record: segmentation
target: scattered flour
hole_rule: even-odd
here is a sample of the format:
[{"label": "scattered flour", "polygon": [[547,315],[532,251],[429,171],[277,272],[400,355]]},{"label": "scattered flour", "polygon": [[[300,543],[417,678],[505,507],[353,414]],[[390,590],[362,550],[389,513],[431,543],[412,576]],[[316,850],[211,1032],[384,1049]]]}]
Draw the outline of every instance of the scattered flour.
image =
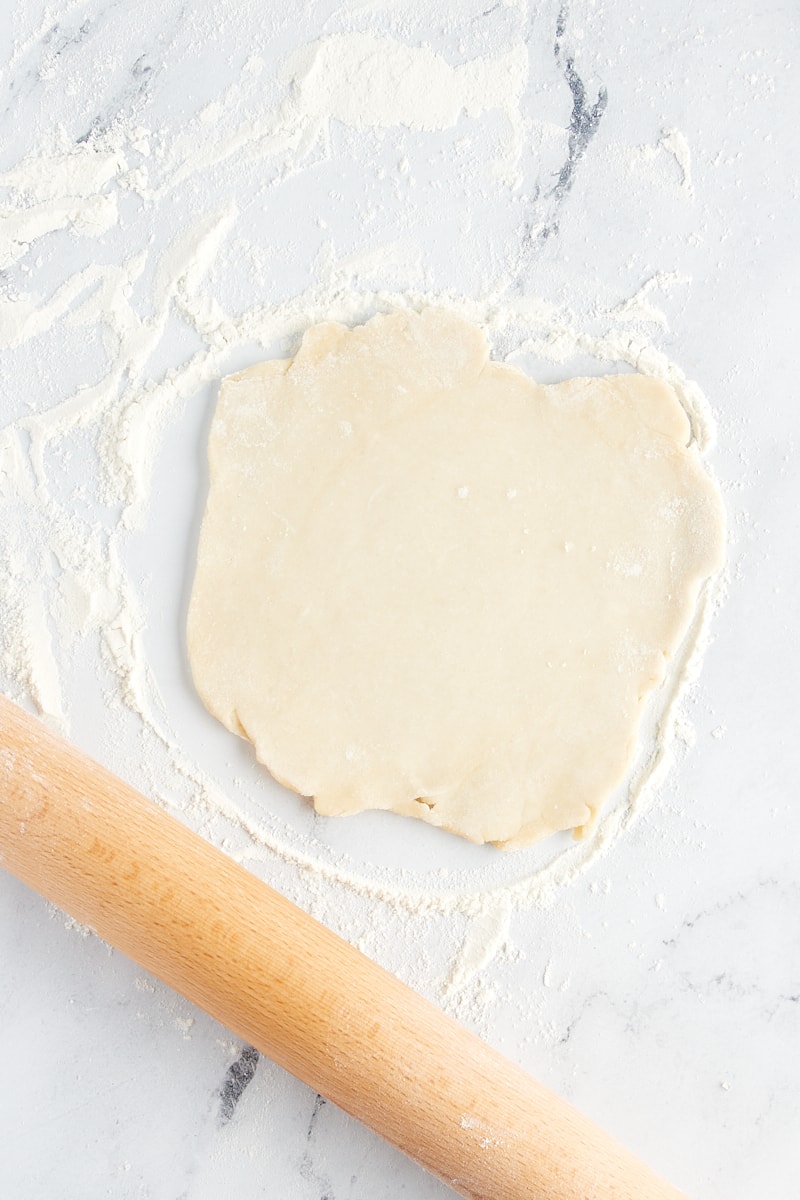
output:
[{"label": "scattered flour", "polygon": [[519,105],[527,82],[528,58],[524,44],[494,58],[477,58],[453,68],[442,56],[423,46],[415,47],[399,41],[360,33],[326,37],[303,48],[287,60],[282,75],[304,117],[324,123],[336,119],[356,129],[398,126],[429,132],[455,126],[463,112],[472,118],[494,108],[505,112],[513,125],[519,121]]},{"label": "scattered flour", "polygon": [[690,199],[694,199],[695,193],[691,170],[691,154],[689,145],[685,136],[677,128],[671,128],[664,131],[659,146],[674,157],[682,173],[681,186]]},{"label": "scattered flour", "polygon": [[512,906],[504,894],[494,906],[488,907],[471,921],[460,953],[454,962],[447,985],[447,991],[458,991],[463,988],[494,959],[507,943],[509,939],[512,911]]},{"label": "scattered flour", "polygon": [[[232,200],[193,218],[165,250],[155,251],[150,243],[71,269],[50,295],[35,292],[30,271],[0,297],[0,346],[10,352],[52,338],[53,356],[65,331],[100,332],[105,366],[93,382],[72,388],[51,403],[19,411],[0,431],[0,680],[68,734],[73,694],[67,669],[74,646],[96,644],[113,704],[124,706],[166,758],[161,777],[152,778],[153,797],[190,813],[205,832],[225,829],[224,844],[241,862],[290,864],[298,871],[297,897],[311,910],[331,918],[343,888],[420,920],[460,915],[469,921],[440,997],[458,1004],[471,986],[489,1004],[493,992],[482,984],[488,965],[508,946],[513,914],[518,909],[546,907],[609,850],[654,795],[669,768],[680,729],[680,696],[696,675],[720,589],[710,589],[652,719],[652,750],[638,761],[628,789],[586,840],[538,848],[535,859],[519,857],[432,882],[409,872],[363,868],[301,836],[269,812],[256,819],[183,751],[168,718],[144,644],[149,614],[140,579],[126,564],[126,550],[148,516],[153,468],[166,429],[203,385],[223,375],[237,351],[291,346],[308,326],[324,319],[358,323],[376,311],[441,303],[484,325],[498,355],[563,364],[578,356],[629,367],[671,381],[683,401],[700,450],[713,444],[714,423],[704,394],[652,340],[647,331],[668,328],[653,294],[690,283],[676,272],[656,272],[630,295],[586,317],[513,287],[522,250],[470,297],[425,286],[425,264],[417,247],[396,239],[354,250],[323,242],[312,280],[285,299],[265,282],[262,303],[238,308],[225,302],[213,276],[220,259],[248,243],[240,231],[243,216]],[[248,59],[240,79],[179,130],[154,135],[140,124],[118,121],[82,144],[67,144],[60,135],[0,174],[0,267],[29,267],[45,236],[60,232],[98,243],[119,227],[121,205],[132,195],[152,218],[204,172],[268,166],[263,189],[279,188],[330,149],[336,123],[372,139],[391,129],[431,135],[487,114],[499,114],[507,127],[495,160],[494,188],[518,189],[523,144],[567,143],[567,131],[523,118],[520,109],[530,70],[525,44],[455,66],[429,48],[355,32],[325,37],[290,55],[278,75],[279,98],[265,106],[251,104],[262,85],[262,60]],[[89,505],[57,493],[52,456],[69,456],[88,439],[94,456],[96,494]],[[688,143],[672,128],[646,153],[668,152],[679,163],[685,194],[694,196]],[[170,341],[176,319],[198,346],[180,354]],[[379,289],[361,282],[400,275],[414,286]],[[397,176],[410,185],[409,159],[403,156]],[[463,141],[465,179],[469,182],[470,144]]]}]

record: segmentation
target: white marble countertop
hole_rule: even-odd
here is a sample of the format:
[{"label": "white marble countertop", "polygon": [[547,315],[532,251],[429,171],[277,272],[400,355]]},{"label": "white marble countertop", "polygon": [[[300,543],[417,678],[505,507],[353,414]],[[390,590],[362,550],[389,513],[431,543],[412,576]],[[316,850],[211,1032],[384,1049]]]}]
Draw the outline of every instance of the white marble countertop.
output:
[{"label": "white marble countertop", "polygon": [[[5,6],[0,45],[0,268],[0,428],[13,431],[0,448],[0,690],[41,708],[75,740],[441,1004],[595,1119],[696,1200],[797,1197],[800,1116],[800,912],[797,701],[797,407],[795,391],[800,20],[791,2],[756,13],[749,4],[511,3],[267,3],[82,0]],[[181,633],[205,479],[204,441],[218,375],[292,347],[307,321],[422,294],[467,297],[481,314],[528,301],[550,350],[522,362],[543,379],[602,369],[590,341],[617,329],[630,358],[660,352],[700,384],[716,412],[720,433],[711,461],[725,491],[730,523],[730,582],[700,679],[685,702],[674,768],[635,823],[536,902],[492,906],[478,919],[395,906],[295,867],[299,849],[399,887],[448,889],[450,878],[476,886],[540,867],[540,857],[513,859],[387,815],[327,823],[265,779],[249,755],[206,715],[189,684]],[[20,1200],[209,1200],[225,1191],[243,1200],[433,1200],[447,1189],[15,881],[0,873],[0,1194]],[[441,76],[460,102],[451,118],[431,83],[429,128],[420,128],[420,94],[299,90],[296,52],[323,37],[333,61],[352,52],[359,34],[381,40],[378,53]],[[94,534],[107,572],[107,598],[67,619],[62,557]],[[279,855],[215,812],[209,780],[284,838]],[[127,477],[118,449],[125,406],[131,435],[151,439]],[[31,488],[3,493],[4,453],[23,455]],[[64,204],[65,155],[83,171]],[[494,66],[453,75],[451,68],[483,58]],[[190,801],[205,788],[209,806],[201,820]],[[573,348],[557,363],[557,335]]]}]

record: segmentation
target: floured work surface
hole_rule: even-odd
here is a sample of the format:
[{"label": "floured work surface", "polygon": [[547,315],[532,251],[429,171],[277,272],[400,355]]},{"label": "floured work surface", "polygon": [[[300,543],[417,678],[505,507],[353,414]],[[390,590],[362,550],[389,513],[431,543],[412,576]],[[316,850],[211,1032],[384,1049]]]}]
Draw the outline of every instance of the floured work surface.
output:
[{"label": "floured work surface", "polygon": [[206,705],[228,728],[251,739],[271,774],[331,815],[379,807],[422,818],[471,839],[517,846],[590,822],[630,765],[643,708],[690,626],[702,587],[723,562],[724,518],[720,495],[690,440],[689,419],[669,385],[634,374],[539,385],[513,367],[490,361],[483,333],[451,312],[431,309],[377,317],[355,330],[331,323],[309,329],[295,358],[263,363],[224,381],[209,439],[211,481],[189,614],[189,651],[195,682]]}]

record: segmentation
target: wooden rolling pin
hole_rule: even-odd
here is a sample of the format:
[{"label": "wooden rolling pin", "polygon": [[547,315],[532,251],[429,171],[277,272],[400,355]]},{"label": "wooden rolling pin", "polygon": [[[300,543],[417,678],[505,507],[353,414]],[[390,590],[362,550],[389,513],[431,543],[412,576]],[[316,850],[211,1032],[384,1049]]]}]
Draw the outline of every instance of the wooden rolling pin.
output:
[{"label": "wooden rolling pin", "polygon": [[569,1105],[308,915],[11,702],[0,696],[0,864],[228,1027],[232,1031],[388,1140],[466,1197],[484,1200],[678,1200],[679,1193]]}]

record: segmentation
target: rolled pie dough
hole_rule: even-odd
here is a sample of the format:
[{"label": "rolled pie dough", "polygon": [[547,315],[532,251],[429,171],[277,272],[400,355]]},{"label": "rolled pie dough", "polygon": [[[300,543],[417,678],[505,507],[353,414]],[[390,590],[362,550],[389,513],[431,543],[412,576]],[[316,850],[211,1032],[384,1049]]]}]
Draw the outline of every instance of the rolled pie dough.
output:
[{"label": "rolled pie dough", "polygon": [[688,630],[702,585],[723,562],[724,520],[720,495],[691,442],[689,420],[674,391],[662,381],[631,374],[539,385],[513,367],[490,361],[482,332],[449,311],[379,315],[357,329],[329,323],[309,329],[294,360],[268,361],[224,380],[209,438],[211,481],[187,626],[195,685],[210,711],[229,729],[250,739],[273,775],[332,815],[379,807],[422,818],[473,840],[517,846],[590,822],[630,765],[645,700],[664,678],[666,665]]}]

